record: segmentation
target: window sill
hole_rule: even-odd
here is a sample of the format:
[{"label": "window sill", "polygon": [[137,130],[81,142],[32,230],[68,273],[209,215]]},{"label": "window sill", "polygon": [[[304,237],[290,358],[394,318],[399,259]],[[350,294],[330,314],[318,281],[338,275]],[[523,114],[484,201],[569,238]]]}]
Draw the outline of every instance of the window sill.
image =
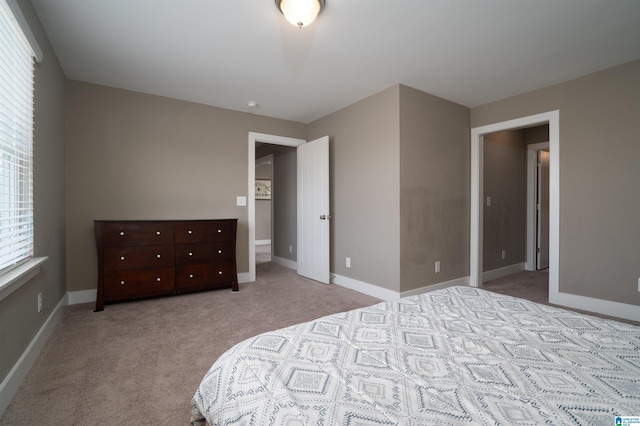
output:
[{"label": "window sill", "polygon": [[0,301],[4,299],[30,280],[40,272],[40,265],[49,259],[47,257],[36,257],[38,258],[33,258],[0,276]]}]

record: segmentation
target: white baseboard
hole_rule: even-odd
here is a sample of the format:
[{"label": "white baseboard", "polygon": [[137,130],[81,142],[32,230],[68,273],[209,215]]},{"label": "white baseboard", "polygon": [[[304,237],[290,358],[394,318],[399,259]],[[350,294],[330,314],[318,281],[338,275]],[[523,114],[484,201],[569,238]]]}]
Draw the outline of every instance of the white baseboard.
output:
[{"label": "white baseboard", "polygon": [[483,282],[499,278],[520,272],[525,270],[526,262],[516,263],[518,264],[510,265],[505,267],[483,272]]},{"label": "white baseboard", "polygon": [[565,293],[560,292],[558,295],[558,305],[602,314],[635,321],[640,321],[640,310],[637,305],[633,305],[593,298]]},{"label": "white baseboard", "polygon": [[54,309],[11,370],[0,385],[0,417],[2,416],[12,399],[22,384],[45,344],[53,332],[62,315],[62,308],[68,304],[68,297],[66,294]]},{"label": "white baseboard", "polygon": [[255,245],[269,245],[271,244],[271,240],[269,239],[265,240],[257,240],[255,241]]},{"label": "white baseboard", "polygon": [[337,285],[357,291],[361,293],[387,301],[395,300],[399,299],[400,296],[398,292],[367,283],[333,273],[331,275],[331,282]]},{"label": "white baseboard", "polygon": [[291,260],[275,256],[272,256],[272,257],[271,261],[280,265],[295,270],[297,270],[297,262],[295,261],[291,261]]},{"label": "white baseboard", "polygon": [[469,276],[466,276],[452,280],[431,285],[412,290],[406,291],[401,293],[401,297],[404,297],[416,295],[432,291],[454,286],[470,286],[470,280]]}]

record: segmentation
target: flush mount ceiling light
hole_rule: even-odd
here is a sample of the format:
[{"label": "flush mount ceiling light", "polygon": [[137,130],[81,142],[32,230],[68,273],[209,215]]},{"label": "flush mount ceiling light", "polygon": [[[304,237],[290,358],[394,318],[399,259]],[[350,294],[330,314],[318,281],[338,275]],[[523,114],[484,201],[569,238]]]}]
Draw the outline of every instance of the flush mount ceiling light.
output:
[{"label": "flush mount ceiling light", "polygon": [[300,28],[310,25],[316,18],[324,6],[325,2],[324,0],[275,0],[276,5],[291,24]]}]

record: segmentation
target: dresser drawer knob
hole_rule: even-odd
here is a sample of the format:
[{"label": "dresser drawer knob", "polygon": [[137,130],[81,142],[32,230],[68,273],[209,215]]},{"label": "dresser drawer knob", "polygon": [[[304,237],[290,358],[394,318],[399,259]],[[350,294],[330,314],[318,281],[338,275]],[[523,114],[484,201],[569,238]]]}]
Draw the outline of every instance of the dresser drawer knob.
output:
[{"label": "dresser drawer knob", "polygon": [[120,281],[120,285],[124,285],[125,283],[124,279],[123,281]]},{"label": "dresser drawer knob", "polygon": [[193,256],[193,253],[191,252],[188,253],[189,256]]},{"label": "dresser drawer knob", "polygon": [[222,250],[218,250],[218,253],[221,254],[222,254]]},{"label": "dresser drawer knob", "polygon": [[158,253],[156,257],[159,259],[161,258],[161,255],[159,254]]},{"label": "dresser drawer knob", "polygon": [[162,232],[158,231],[157,230],[156,235],[160,236],[158,235],[161,235],[161,233]]},{"label": "dresser drawer knob", "polygon": [[123,257],[122,255],[120,258],[121,261],[124,261],[125,259],[124,255]]},{"label": "dresser drawer knob", "polygon": [[122,236],[126,235],[125,234],[125,232],[124,231],[120,231],[119,235]]},{"label": "dresser drawer knob", "polygon": [[161,280],[160,276],[159,278],[158,276],[156,279],[157,282],[160,282]]},{"label": "dresser drawer knob", "polygon": [[193,278],[194,276],[195,275],[191,274],[190,273],[189,278]]},{"label": "dresser drawer knob", "polygon": [[218,233],[222,233],[222,230],[220,229],[217,230]]},{"label": "dresser drawer knob", "polygon": [[194,232],[192,230],[188,230],[187,232],[188,234],[192,234]]},{"label": "dresser drawer knob", "polygon": [[224,273],[222,271],[218,271],[218,274],[221,275]]}]

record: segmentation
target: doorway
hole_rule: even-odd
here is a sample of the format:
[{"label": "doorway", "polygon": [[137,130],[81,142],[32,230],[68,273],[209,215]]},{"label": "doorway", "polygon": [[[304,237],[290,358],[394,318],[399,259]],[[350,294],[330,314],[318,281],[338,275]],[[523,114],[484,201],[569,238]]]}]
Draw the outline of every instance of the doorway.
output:
[{"label": "doorway", "polygon": [[560,181],[559,166],[559,110],[539,114],[474,128],[471,131],[471,163],[470,232],[470,286],[477,287],[482,284],[483,266],[483,181],[484,163],[483,154],[484,135],[500,131],[518,129],[548,123],[549,127],[549,151],[550,155],[549,172],[549,303],[557,303],[559,295],[559,216],[560,208],[559,185]]},{"label": "doorway", "polygon": [[296,148],[306,142],[307,140],[279,136],[252,132],[249,132],[248,139],[248,184],[247,195],[249,247],[248,246],[249,256],[249,272],[243,278],[243,282],[252,282],[256,280],[256,201],[255,197],[256,163],[256,144],[262,143]]}]

